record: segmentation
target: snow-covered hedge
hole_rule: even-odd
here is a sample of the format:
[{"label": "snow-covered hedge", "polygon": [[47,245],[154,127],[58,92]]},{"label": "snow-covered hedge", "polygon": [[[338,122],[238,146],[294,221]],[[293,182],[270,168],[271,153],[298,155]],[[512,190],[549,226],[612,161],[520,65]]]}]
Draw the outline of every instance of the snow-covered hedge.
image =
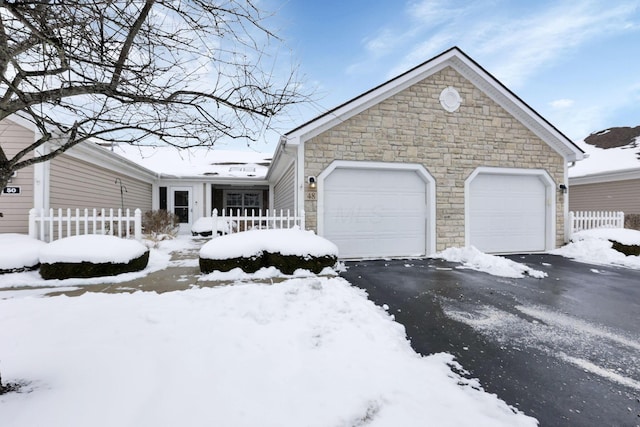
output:
[{"label": "snow-covered hedge", "polygon": [[0,234],[0,274],[30,270],[36,269],[39,265],[39,252],[46,243],[22,234],[6,233],[8,234]]},{"label": "snow-covered hedge", "polygon": [[571,235],[571,243],[550,252],[553,254],[559,255],[585,262],[597,264],[609,264],[618,265],[630,268],[640,269],[640,231],[636,230],[615,228],[602,228],[577,232]]},{"label": "snow-covered hedge", "polygon": [[43,247],[40,253],[40,275],[45,279],[90,278],[88,277],[113,276],[124,273],[143,270],[147,265],[149,257],[149,250],[140,242],[133,240],[127,240],[112,236],[100,235],[81,235],[61,239],[50,243]]},{"label": "snow-covered hedge", "polygon": [[326,267],[331,267],[337,262],[338,250],[335,244],[310,232],[295,228],[278,230],[254,230],[232,234],[213,239],[202,247],[200,251],[200,268],[203,273],[210,273],[214,271],[229,271],[235,268],[240,268],[246,272],[254,272],[263,267],[276,267],[284,274],[292,274],[298,269],[306,269],[318,274]]},{"label": "snow-covered hedge", "polygon": [[[205,237],[212,236],[213,232],[213,217],[200,217],[192,226],[191,231],[193,236],[201,236]],[[217,219],[216,224],[216,231],[219,235],[229,233],[237,228],[237,224],[230,220]]]},{"label": "snow-covered hedge", "polygon": [[627,229],[615,228],[601,228],[597,229],[585,230],[572,234],[571,239],[572,242],[578,242],[592,239],[607,240],[612,243],[612,249],[613,249],[626,255],[639,256],[640,254],[640,231]]}]

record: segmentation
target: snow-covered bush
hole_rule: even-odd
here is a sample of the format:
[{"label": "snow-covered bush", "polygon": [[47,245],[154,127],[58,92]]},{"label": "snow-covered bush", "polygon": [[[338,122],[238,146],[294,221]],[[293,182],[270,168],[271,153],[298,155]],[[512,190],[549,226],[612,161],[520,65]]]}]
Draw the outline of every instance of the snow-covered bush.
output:
[{"label": "snow-covered bush", "polygon": [[[197,236],[207,237],[213,235],[213,223],[214,221],[212,217],[202,217],[196,220],[191,229],[192,235]],[[219,218],[215,221],[216,223],[216,229],[217,235],[229,234],[232,231],[237,229],[237,225],[235,222],[228,219],[223,219]]]},{"label": "snow-covered bush", "polygon": [[212,240],[203,246],[200,251],[200,268],[203,273],[210,273],[214,271],[229,271],[235,268],[241,268],[244,272],[252,273],[263,267],[275,267],[285,274],[292,274],[298,269],[305,269],[319,274],[325,267],[331,267],[337,262],[338,250],[334,244],[310,231],[297,229],[261,230],[254,230],[223,236]]},{"label": "snow-covered bush", "polygon": [[36,269],[39,265],[39,254],[40,250],[46,243],[22,234],[6,233],[8,234],[0,234],[0,263],[0,274],[24,271]]},{"label": "snow-covered bush", "polygon": [[613,228],[601,228],[599,229],[594,229],[581,231],[573,234],[571,237],[571,242],[579,242],[585,240],[593,239],[608,240],[612,244],[611,248],[628,256],[640,256],[640,231],[627,229]]},{"label": "snow-covered bush", "polygon": [[144,245],[137,241],[124,239],[112,236],[98,235],[81,235],[61,239],[47,244],[40,252],[40,275],[45,279],[87,278],[91,277],[114,276],[119,274],[143,270],[147,265],[149,257],[149,251]]}]

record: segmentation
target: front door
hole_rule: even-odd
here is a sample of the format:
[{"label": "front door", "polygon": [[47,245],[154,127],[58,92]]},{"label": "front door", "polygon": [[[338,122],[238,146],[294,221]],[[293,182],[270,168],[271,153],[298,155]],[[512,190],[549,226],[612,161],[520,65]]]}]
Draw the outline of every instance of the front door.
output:
[{"label": "front door", "polygon": [[189,233],[192,221],[191,192],[191,187],[172,187],[172,212],[179,218],[180,228],[180,233],[184,232]]}]

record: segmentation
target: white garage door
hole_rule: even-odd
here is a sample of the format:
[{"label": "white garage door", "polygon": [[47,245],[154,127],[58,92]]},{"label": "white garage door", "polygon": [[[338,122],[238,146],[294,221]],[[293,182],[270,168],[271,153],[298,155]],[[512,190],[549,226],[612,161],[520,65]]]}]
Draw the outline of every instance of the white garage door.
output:
[{"label": "white garage door", "polygon": [[470,244],[484,252],[493,253],[544,251],[546,247],[548,208],[546,202],[546,184],[540,176],[480,173],[470,182],[468,220],[470,235]]},{"label": "white garage door", "polygon": [[421,256],[426,254],[427,184],[422,176],[414,170],[343,168],[336,168],[323,180],[323,205],[321,213],[323,226],[321,232],[323,236],[332,241],[338,246],[341,258],[371,258]]}]

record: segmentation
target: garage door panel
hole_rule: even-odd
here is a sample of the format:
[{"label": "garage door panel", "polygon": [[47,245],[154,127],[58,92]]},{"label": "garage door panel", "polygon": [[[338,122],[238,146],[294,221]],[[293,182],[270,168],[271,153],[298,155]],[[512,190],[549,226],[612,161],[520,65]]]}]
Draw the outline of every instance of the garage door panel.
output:
[{"label": "garage door panel", "polygon": [[470,185],[469,209],[470,241],[472,245],[485,252],[518,252],[541,251],[546,249],[547,222],[546,183],[537,175],[480,174],[473,179]]},{"label": "garage door panel", "polygon": [[426,181],[413,170],[392,170],[378,169],[336,168],[324,179],[323,235],[338,245],[341,257],[350,258],[418,256],[426,254]]}]

